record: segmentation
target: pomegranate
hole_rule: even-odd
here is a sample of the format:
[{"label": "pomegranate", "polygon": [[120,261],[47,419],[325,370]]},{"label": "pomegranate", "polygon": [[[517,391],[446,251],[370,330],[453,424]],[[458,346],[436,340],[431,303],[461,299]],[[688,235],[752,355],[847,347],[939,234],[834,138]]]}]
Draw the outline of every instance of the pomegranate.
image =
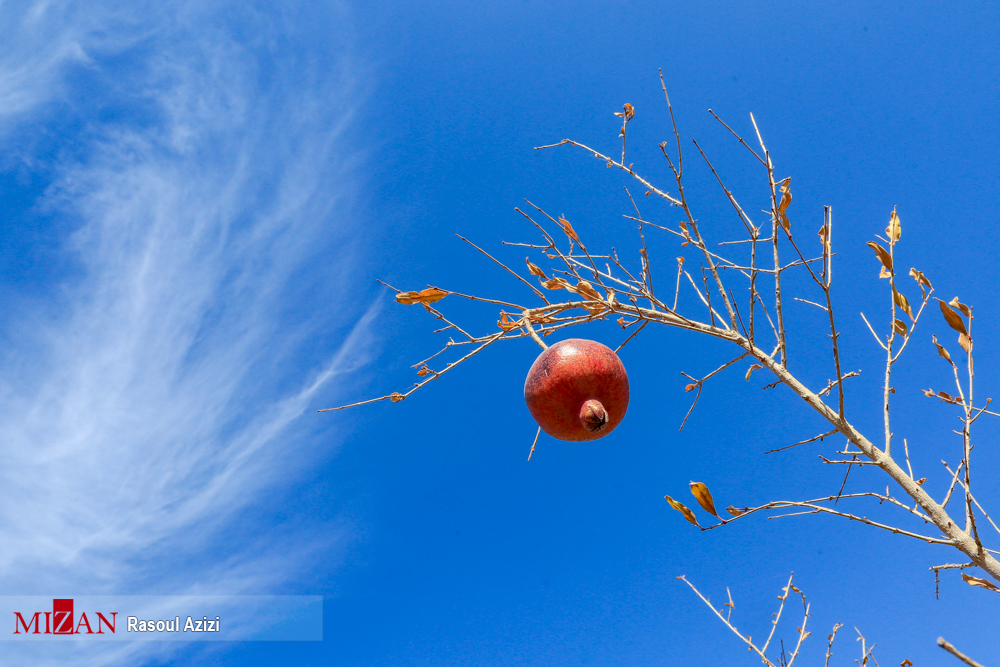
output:
[{"label": "pomegranate", "polygon": [[629,400],[628,378],[623,364],[613,350],[598,342],[582,339],[568,339],[552,345],[539,355],[529,371],[525,384],[524,395],[529,411],[542,430],[554,438],[566,441],[586,441],[598,439],[608,434],[620,424],[626,413]]}]

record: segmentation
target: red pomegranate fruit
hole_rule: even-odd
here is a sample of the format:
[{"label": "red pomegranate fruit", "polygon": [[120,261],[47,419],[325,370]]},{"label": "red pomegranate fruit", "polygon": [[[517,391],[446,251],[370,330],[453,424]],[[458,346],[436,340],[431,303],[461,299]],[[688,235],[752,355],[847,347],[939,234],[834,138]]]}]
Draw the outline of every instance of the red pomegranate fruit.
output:
[{"label": "red pomegranate fruit", "polygon": [[626,413],[629,400],[629,388],[627,374],[621,361],[611,349],[597,342],[583,339],[568,339],[552,345],[539,355],[529,371],[525,384],[524,395],[529,411],[542,430],[556,439],[567,441],[586,441],[598,439],[613,431],[622,421]]}]

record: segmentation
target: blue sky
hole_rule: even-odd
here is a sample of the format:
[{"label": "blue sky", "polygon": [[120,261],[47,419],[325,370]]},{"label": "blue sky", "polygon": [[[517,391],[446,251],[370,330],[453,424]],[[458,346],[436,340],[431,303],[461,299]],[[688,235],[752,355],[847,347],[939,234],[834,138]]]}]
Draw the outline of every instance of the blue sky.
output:
[{"label": "blue sky", "polygon": [[[526,300],[531,293],[455,238],[457,232],[516,264],[525,256],[499,241],[534,239],[514,209],[525,198],[570,219],[589,245],[636,253],[624,177],[573,149],[531,150],[569,136],[606,151],[618,150],[616,110],[633,103],[628,159],[658,184],[671,185],[656,144],[671,137],[656,68],[663,68],[683,137],[696,137],[752,214],[767,204],[760,168],[705,111],[710,107],[744,134],[754,112],[780,175],[793,177],[792,224],[818,230],[824,204],[835,207],[836,290],[846,368],[865,371],[849,389],[850,418],[863,430],[879,434],[880,352],[857,313],[885,317],[885,289],[866,243],[883,230],[894,205],[903,220],[902,264],[922,269],[942,294],[976,306],[977,395],[996,396],[997,304],[992,275],[997,214],[998,8],[995,4],[836,3],[796,6],[774,3],[370,3],[364,4],[19,2],[0,5],[0,193],[6,218],[0,234],[0,397],[7,504],[1,511],[0,581],[7,594],[325,594],[325,642],[208,646],[128,645],[111,652],[44,645],[31,663],[128,664],[474,665],[749,664],[746,651],[675,576],[684,575],[717,602],[732,588],[740,630],[761,636],[790,570],[814,606],[804,660],[818,662],[832,623],[844,622],[832,665],[858,658],[853,627],[875,642],[880,663],[942,664],[938,634],[985,662],[1000,652],[989,624],[997,603],[990,594],[944,574],[938,601],[928,568],[958,555],[833,518],[758,519],[702,534],[667,506],[662,496],[686,497],[689,480],[705,481],[722,505],[825,495],[838,489],[842,471],[817,463],[835,442],[764,457],[762,452],[827,430],[789,392],[767,391],[740,366],[708,388],[682,435],[676,430],[690,403],[681,371],[699,376],[727,359],[725,348],[683,332],[648,328],[621,353],[633,388],[628,418],[610,437],[588,445],[541,440],[531,463],[524,462],[534,431],[521,391],[537,346],[523,340],[498,346],[405,401],[319,415],[314,410],[404,389],[417,378],[408,366],[436,351],[441,339],[421,308],[396,305],[376,277],[406,290],[434,286]],[[896,437],[908,437],[915,470],[938,497],[946,485],[940,459],[960,459],[949,410],[918,392],[949,380],[928,338],[948,332],[933,316],[897,370]],[[733,234],[729,205],[689,149],[689,195],[706,231]],[[792,362],[813,385],[829,378],[816,315],[798,303]],[[492,331],[497,312],[446,300],[441,307],[478,331]],[[997,469],[996,423],[979,422],[981,480]],[[680,248],[664,234],[650,238],[654,267],[669,273]],[[615,326],[598,325],[578,334],[616,346],[624,337]],[[679,212],[642,199],[643,216],[671,224]],[[881,489],[877,474],[853,472],[847,490]],[[978,500],[995,507],[1000,493],[984,480]]]}]

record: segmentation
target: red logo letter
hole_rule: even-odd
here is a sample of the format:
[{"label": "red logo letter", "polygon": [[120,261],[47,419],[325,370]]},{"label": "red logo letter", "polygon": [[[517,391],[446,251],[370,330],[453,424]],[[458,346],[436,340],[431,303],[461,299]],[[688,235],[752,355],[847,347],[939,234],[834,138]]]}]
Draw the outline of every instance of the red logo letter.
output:
[{"label": "red logo letter", "polygon": [[54,629],[53,634],[71,635],[74,634],[73,622],[74,608],[74,599],[53,599],[53,617]]},{"label": "red logo letter", "polygon": [[112,634],[116,633],[115,632],[115,626],[116,616],[117,612],[112,612],[112,622],[110,622],[99,612],[97,612],[98,622],[98,630],[97,634],[104,634],[101,628],[101,620],[108,626]]},{"label": "red logo letter", "polygon": [[25,622],[20,612],[14,612],[15,616],[15,630],[13,634],[20,634],[18,623],[20,620],[20,624],[26,634],[30,633],[29,628],[33,622],[35,628],[33,634],[39,634],[39,620],[40,612],[36,612],[29,622],[25,623]]}]

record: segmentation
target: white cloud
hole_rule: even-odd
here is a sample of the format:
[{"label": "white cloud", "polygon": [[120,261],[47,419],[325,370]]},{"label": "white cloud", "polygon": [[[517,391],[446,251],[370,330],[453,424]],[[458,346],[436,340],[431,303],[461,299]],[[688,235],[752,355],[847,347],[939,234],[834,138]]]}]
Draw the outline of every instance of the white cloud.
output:
[{"label": "white cloud", "polygon": [[[317,549],[336,549],[337,527],[328,527],[326,544],[315,532],[263,524],[259,537],[222,551],[221,565],[205,558],[239,517],[298,476],[305,463],[331,456],[331,421],[307,416],[335,399],[328,381],[363,365],[375,312],[340,302],[335,287],[349,284],[357,224],[349,218],[360,156],[347,135],[357,102],[364,94],[345,34],[317,44],[274,31],[295,31],[296,16],[256,16],[246,11],[233,31],[222,7],[178,4],[167,11],[137,4],[97,7],[68,2],[0,5],[0,32],[18,36],[0,47],[0,146],[19,150],[8,137],[45,132],[56,107],[80,114],[75,156],[54,165],[57,177],[49,189],[44,206],[76,230],[65,240],[76,263],[70,278],[52,288],[50,301],[16,313],[11,339],[30,338],[33,343],[8,351],[0,368],[0,442],[5,462],[0,477],[7,499],[0,507],[0,582],[7,594],[265,593],[287,583],[294,559]],[[131,110],[121,120],[90,114],[95,101],[77,102],[73,67],[86,67],[110,107]],[[131,651],[159,650],[154,644],[93,653],[91,665],[137,660]],[[290,542],[280,552],[266,546],[268,535],[280,530]],[[33,665],[52,654],[49,642],[31,648]],[[315,340],[342,331],[339,343],[317,351]],[[309,49],[340,51],[317,59]],[[319,391],[329,394],[322,406],[315,403]]]}]

